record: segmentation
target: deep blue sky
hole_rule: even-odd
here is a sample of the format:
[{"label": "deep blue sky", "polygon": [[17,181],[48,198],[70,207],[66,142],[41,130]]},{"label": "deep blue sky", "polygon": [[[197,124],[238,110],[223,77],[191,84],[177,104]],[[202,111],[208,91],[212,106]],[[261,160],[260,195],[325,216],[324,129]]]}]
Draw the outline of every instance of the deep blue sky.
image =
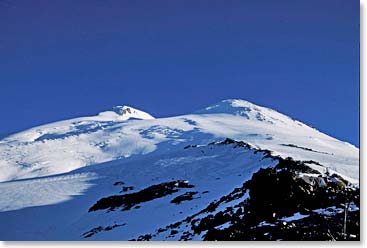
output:
[{"label": "deep blue sky", "polygon": [[96,1],[46,1],[28,0],[20,1],[0,0],[0,133],[13,132],[40,124],[73,117],[93,114],[119,104],[132,105],[159,117],[188,113],[227,98],[242,98],[260,105],[268,106],[311,125],[328,134],[359,146],[359,0],[298,0],[178,1],[139,1],[135,0],[113,1],[102,0]]}]

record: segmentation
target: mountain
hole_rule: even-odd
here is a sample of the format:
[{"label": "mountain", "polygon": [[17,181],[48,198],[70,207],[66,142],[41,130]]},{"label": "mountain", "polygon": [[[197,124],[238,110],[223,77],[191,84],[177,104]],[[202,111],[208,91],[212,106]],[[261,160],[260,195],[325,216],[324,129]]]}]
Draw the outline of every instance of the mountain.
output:
[{"label": "mountain", "polygon": [[[0,239],[5,240],[232,240],[306,240],[359,239],[359,149],[350,144],[337,140],[279,112],[238,99],[228,99],[188,115],[165,118],[156,118],[145,112],[126,106],[119,106],[96,115],[57,122],[37,127],[14,134],[0,140]],[[343,231],[344,209],[348,210],[348,231]]]}]

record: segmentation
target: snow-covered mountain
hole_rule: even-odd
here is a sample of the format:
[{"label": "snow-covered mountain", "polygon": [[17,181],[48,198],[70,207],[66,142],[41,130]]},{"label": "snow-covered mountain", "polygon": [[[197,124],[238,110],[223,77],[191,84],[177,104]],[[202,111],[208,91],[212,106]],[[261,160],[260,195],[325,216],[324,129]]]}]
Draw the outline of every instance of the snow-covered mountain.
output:
[{"label": "snow-covered mountain", "polygon": [[[236,236],[244,230],[261,230],[262,239],[287,239],[288,232],[277,235],[268,229],[282,229],[296,221],[304,223],[323,223],[315,220],[316,216],[340,217],[340,206],[326,199],[336,199],[348,189],[352,187],[353,197],[360,197],[356,192],[359,187],[359,149],[350,144],[340,141],[269,108],[260,107],[245,100],[225,100],[191,114],[166,118],[156,118],[145,112],[126,106],[119,106],[94,116],[61,121],[37,127],[3,138],[0,145],[0,239],[9,240],[147,240],[224,239],[255,239],[259,239],[256,233],[251,236]],[[269,203],[271,208],[261,207],[255,199],[267,202],[262,197],[271,191],[273,196],[280,192],[288,192],[290,201],[287,211],[276,206],[276,197]],[[351,199],[350,212],[357,213],[359,201]],[[284,184],[275,183],[271,190],[261,191],[276,178],[277,183],[282,177]],[[245,222],[254,226],[241,226],[248,216],[252,219]],[[312,197],[303,204],[298,200]],[[302,237],[298,239],[312,239],[316,236]],[[303,188],[297,193],[293,190],[298,187]],[[262,214],[257,213],[257,209],[262,209]]]}]

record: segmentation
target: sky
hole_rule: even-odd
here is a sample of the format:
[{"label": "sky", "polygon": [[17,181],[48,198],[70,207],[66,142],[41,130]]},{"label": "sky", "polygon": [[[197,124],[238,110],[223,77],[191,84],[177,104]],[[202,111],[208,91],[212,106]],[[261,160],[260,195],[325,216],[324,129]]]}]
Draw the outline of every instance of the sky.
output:
[{"label": "sky", "polygon": [[332,136],[359,146],[359,0],[237,0],[208,1],[136,0],[112,1],[106,0],[20,1],[0,0],[0,134],[15,132],[41,124],[81,116],[92,115],[117,105],[129,105],[148,112],[157,117],[173,116],[192,112],[228,98],[241,98],[262,106],[270,107],[312,126]]}]

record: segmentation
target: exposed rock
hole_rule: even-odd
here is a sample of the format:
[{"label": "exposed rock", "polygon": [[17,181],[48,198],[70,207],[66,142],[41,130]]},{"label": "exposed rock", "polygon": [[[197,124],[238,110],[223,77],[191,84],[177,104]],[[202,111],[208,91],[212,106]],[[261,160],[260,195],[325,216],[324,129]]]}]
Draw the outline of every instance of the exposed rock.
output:
[{"label": "exposed rock", "polygon": [[149,201],[169,195],[176,192],[181,188],[190,188],[195,187],[189,183],[189,182],[185,180],[178,180],[174,181],[162,183],[148,187],[140,191],[128,194],[122,195],[115,195],[103,198],[97,201],[89,210],[89,212],[99,210],[106,209],[113,210],[118,207],[121,207],[122,211],[130,210],[131,208],[140,203]]},{"label": "exposed rock", "polygon": [[184,201],[189,201],[193,199],[193,196],[197,194],[199,192],[187,192],[183,194],[176,197],[169,202],[176,204],[179,204]]}]

